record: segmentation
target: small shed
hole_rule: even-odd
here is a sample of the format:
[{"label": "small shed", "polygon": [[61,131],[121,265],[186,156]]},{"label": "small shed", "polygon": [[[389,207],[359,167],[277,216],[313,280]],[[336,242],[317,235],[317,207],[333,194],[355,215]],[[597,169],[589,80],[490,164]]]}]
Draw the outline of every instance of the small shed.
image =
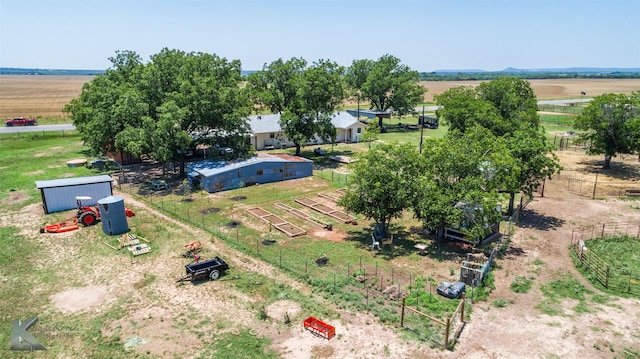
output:
[{"label": "small shed", "polygon": [[229,163],[225,161],[200,161],[189,166],[188,178],[192,184],[200,184],[201,188],[210,193],[240,188],[242,186],[248,186],[307,177],[312,175],[312,169],[313,161],[301,157],[284,154],[266,154],[262,153],[252,158]]},{"label": "small shed", "polygon": [[35,181],[36,186],[40,191],[45,214],[77,208],[76,196],[87,196],[92,198],[92,200],[84,201],[82,205],[95,205],[99,199],[113,195],[112,182],[112,178],[108,175],[101,175],[97,176],[78,177],[50,180]]}]

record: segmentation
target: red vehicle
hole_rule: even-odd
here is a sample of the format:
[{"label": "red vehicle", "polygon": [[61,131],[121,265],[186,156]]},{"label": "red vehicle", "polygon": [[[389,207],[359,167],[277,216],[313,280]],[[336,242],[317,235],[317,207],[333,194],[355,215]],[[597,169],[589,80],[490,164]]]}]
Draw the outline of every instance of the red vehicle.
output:
[{"label": "red vehicle", "polygon": [[13,118],[15,119],[6,120],[4,124],[8,127],[15,126],[32,126],[37,125],[37,120],[23,117]]}]

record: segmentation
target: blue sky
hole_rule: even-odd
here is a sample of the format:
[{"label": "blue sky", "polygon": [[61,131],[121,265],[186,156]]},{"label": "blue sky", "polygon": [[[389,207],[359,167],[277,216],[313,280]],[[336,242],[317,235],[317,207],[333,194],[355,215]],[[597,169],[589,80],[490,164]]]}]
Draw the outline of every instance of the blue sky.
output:
[{"label": "blue sky", "polygon": [[116,50],[133,50],[145,60],[163,48],[212,53],[230,60],[239,59],[244,70],[256,70],[279,58],[301,57],[310,62],[326,58],[348,67],[355,59],[376,59],[385,54],[391,54],[413,69],[426,72],[441,69],[464,69],[501,70],[507,67],[525,68],[606,67],[640,68],[640,0],[304,0],[0,0],[0,67],[67,69],[107,69]]}]

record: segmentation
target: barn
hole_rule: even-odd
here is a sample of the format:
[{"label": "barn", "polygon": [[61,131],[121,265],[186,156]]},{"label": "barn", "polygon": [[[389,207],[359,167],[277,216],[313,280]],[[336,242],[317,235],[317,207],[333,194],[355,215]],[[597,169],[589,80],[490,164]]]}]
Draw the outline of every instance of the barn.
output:
[{"label": "barn", "polygon": [[112,182],[112,178],[107,175],[79,177],[49,180],[36,181],[36,186],[40,191],[45,214],[77,208],[76,196],[88,196],[93,199],[83,201],[83,205],[95,205],[102,198],[113,195]]},{"label": "barn", "polygon": [[201,188],[210,193],[228,190],[248,186],[301,178],[311,176],[313,161],[300,157],[283,154],[270,154],[260,153],[257,157],[232,162],[220,161],[200,161],[189,165],[188,177],[191,184],[199,184]]}]

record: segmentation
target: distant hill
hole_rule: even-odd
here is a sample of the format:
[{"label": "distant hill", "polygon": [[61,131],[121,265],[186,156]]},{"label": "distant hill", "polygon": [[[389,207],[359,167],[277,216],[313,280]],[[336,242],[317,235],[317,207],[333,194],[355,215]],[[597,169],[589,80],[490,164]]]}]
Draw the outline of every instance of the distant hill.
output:
[{"label": "distant hill", "polygon": [[616,73],[640,73],[640,68],[607,68],[585,67],[561,68],[524,69],[509,67],[499,71],[490,71],[474,69],[462,70],[436,70],[431,73],[440,74],[475,73],[556,73],[575,74],[573,73],[582,74],[602,74],[607,73],[611,74]]},{"label": "distant hill", "polygon": [[596,68],[586,67],[562,68],[522,69],[509,67],[500,71],[468,70],[438,70],[431,72],[420,72],[421,80],[426,81],[440,81],[491,80],[501,76],[511,76],[526,80],[535,79],[557,79],[588,78],[592,79],[603,78],[615,79],[626,78],[640,78],[640,68]]}]

